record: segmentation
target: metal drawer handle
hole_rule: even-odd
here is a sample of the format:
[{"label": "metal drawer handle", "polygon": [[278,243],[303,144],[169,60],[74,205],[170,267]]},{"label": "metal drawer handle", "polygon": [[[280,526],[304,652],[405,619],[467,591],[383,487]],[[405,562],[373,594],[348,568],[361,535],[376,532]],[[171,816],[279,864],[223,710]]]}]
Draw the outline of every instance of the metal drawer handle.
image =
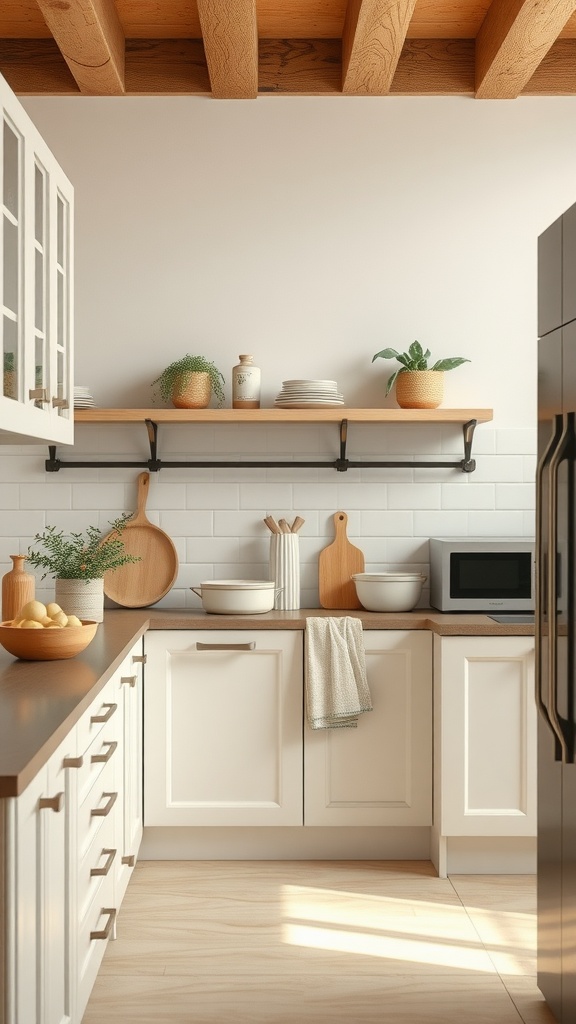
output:
[{"label": "metal drawer handle", "polygon": [[147,660],[147,655],[133,655],[131,660],[135,663],[140,663],[145,664]]},{"label": "metal drawer handle", "polygon": [[136,859],[134,854],[130,855],[126,855],[121,858],[121,863],[130,867],[134,867]]},{"label": "metal drawer handle", "polygon": [[131,687],[135,687],[137,682],[137,675],[132,675],[134,676],[121,677],[120,684],[127,684]]},{"label": "metal drawer handle", "polygon": [[50,809],[57,813],[63,809],[64,803],[64,793],[60,792],[51,798],[43,797],[39,801],[39,809]]},{"label": "metal drawer handle", "polygon": [[254,650],[256,646],[255,642],[253,640],[252,642],[242,643],[219,644],[215,643],[213,644],[197,642],[196,645],[196,649],[200,651],[228,650],[233,651],[245,651]]},{"label": "metal drawer handle", "polygon": [[118,797],[118,792],[103,792],[102,797],[108,797],[107,803],[102,807],[96,807],[91,810],[91,816],[108,816]]},{"label": "metal drawer handle", "polygon": [[55,408],[62,408],[66,409],[69,408],[69,403],[68,399],[58,397],[54,396],[52,399],[52,406]]},{"label": "metal drawer handle", "polygon": [[108,709],[104,714],[94,715],[90,718],[91,723],[105,723],[109,721],[112,715],[116,710],[118,705],[115,703],[106,703],[102,706]]},{"label": "metal drawer handle", "polygon": [[101,867],[97,868],[92,868],[90,871],[90,876],[104,876],[108,874],[114,860],[116,853],[116,849],[112,849],[102,848],[102,855],[106,855],[107,857],[105,864]]},{"label": "metal drawer handle", "polygon": [[118,741],[105,741],[103,745],[109,747],[105,754],[102,753],[91,756],[91,762],[94,763],[100,762],[107,763],[114,753],[118,745]]},{"label": "metal drawer handle", "polygon": [[90,940],[96,940],[101,939],[105,940],[109,938],[114,926],[117,912],[116,908],[101,908],[101,914],[108,915],[108,920],[104,930],[90,931]]},{"label": "metal drawer handle", "polygon": [[63,768],[79,768],[83,766],[83,755],[78,757],[68,757],[64,758],[63,763]]}]

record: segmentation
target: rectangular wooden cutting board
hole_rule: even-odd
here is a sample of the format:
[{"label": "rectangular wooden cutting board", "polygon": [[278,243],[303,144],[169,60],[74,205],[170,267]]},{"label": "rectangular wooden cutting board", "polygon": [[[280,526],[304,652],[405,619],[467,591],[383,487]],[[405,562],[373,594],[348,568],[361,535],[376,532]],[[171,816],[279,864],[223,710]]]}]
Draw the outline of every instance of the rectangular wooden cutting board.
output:
[{"label": "rectangular wooden cutting board", "polygon": [[364,572],[365,561],[363,552],[349,542],[347,535],[348,515],[344,512],[340,511],[334,514],[335,540],[319,553],[319,598],[321,607],[329,609],[357,609],[363,607],[358,599],[354,582],[351,578],[352,573]]}]

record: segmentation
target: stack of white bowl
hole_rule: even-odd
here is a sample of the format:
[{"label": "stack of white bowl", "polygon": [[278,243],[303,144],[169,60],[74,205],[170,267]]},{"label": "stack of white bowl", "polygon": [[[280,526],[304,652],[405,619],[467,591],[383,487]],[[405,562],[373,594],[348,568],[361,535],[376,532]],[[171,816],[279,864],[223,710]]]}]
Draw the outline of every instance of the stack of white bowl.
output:
[{"label": "stack of white bowl", "polygon": [[367,610],[389,612],[397,612],[413,610],[420,598],[423,584],[428,578],[421,573],[397,572],[381,572],[379,573],[357,573],[352,575],[356,588],[358,598],[363,607]]}]

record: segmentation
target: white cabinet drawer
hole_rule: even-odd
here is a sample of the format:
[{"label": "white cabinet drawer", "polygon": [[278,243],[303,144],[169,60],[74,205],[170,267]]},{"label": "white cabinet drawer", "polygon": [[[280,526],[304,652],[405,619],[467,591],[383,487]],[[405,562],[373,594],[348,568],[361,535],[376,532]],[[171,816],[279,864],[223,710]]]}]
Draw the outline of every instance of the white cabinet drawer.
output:
[{"label": "white cabinet drawer", "polygon": [[83,715],[77,727],[77,742],[79,753],[84,754],[104,727],[113,720],[119,718],[119,702],[116,688],[111,680],[103,689],[87,712]]},{"label": "white cabinet drawer", "polygon": [[81,860],[86,856],[90,848],[96,839],[108,817],[116,818],[119,796],[115,770],[114,757],[106,765],[99,778],[97,783],[90,792],[89,797],[81,805],[78,810],[78,855]]},{"label": "white cabinet drawer", "polygon": [[99,888],[98,897],[91,904],[79,930],[77,951],[78,961],[77,1019],[80,1020],[83,1015],[107,945],[110,938],[114,937],[115,931],[116,909],[114,902],[114,879],[110,872]]},{"label": "white cabinet drawer", "polygon": [[118,750],[119,742],[117,733],[111,726],[110,722],[94,740],[83,756],[82,764],[78,770],[78,802],[81,806],[90,797],[92,790],[97,784],[108,763],[113,759],[118,760]]},{"label": "white cabinet drawer", "polygon": [[117,824],[114,815],[108,815],[102,822],[102,824],[85,853],[80,863],[78,873],[78,922],[82,924],[90,907],[108,876],[113,877],[117,867],[117,860],[119,853],[117,846]]}]

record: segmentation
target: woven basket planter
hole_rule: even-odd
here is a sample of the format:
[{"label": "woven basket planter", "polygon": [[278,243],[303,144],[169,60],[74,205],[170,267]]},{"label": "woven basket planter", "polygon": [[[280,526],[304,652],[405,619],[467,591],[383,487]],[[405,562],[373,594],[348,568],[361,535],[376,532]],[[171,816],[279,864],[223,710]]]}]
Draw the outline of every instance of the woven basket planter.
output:
[{"label": "woven basket planter", "polygon": [[177,408],[206,408],[210,402],[212,389],[210,376],[208,372],[188,372],[175,384],[172,394],[172,403]]},{"label": "woven basket planter", "polygon": [[396,401],[401,408],[422,409],[429,409],[438,407],[443,400],[444,382],[444,372],[439,370],[426,370],[412,371],[406,370],[399,373],[395,383]]},{"label": "woven basket planter", "polygon": [[103,578],[96,578],[87,580],[78,579],[55,578],[55,600],[67,615],[73,614],[82,619],[92,620],[99,622],[103,622],[104,604]]}]

